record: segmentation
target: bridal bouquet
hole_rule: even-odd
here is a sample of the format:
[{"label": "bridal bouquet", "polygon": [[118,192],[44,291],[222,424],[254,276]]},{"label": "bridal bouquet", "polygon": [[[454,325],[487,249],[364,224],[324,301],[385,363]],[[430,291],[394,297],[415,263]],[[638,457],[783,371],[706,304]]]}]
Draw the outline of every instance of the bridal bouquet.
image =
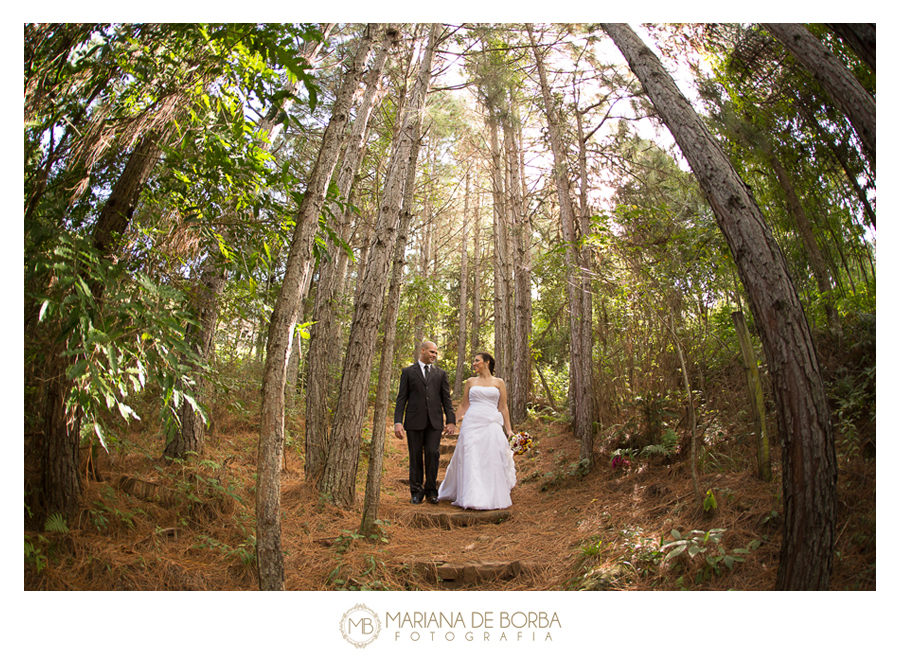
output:
[{"label": "bridal bouquet", "polygon": [[533,445],[532,437],[526,432],[520,431],[512,436],[510,439],[510,447],[516,455],[521,455],[531,449]]}]

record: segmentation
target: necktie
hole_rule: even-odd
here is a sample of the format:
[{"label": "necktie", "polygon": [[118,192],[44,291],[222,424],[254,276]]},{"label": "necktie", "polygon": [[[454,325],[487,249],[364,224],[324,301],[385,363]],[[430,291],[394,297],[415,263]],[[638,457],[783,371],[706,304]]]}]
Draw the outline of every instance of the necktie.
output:
[{"label": "necktie", "polygon": [[430,367],[429,365],[425,365],[425,378],[427,382],[430,372]]}]

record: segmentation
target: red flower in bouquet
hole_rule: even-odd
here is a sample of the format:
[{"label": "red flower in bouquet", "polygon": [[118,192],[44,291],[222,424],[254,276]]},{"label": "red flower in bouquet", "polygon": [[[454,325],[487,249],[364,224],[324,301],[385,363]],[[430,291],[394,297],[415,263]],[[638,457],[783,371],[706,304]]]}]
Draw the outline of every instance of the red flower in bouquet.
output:
[{"label": "red flower in bouquet", "polygon": [[533,441],[531,436],[527,432],[521,431],[512,436],[510,439],[510,447],[516,455],[521,455],[530,450],[533,446]]}]

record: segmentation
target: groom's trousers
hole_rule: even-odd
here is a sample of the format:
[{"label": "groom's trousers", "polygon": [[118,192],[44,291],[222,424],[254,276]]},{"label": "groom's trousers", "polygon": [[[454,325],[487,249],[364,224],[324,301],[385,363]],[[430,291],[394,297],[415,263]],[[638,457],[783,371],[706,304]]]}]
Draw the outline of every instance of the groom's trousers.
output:
[{"label": "groom's trousers", "polygon": [[440,445],[443,429],[434,429],[429,422],[425,430],[406,430],[410,462],[409,471],[410,490],[411,494],[422,493],[427,497],[432,495],[436,496],[438,491],[437,476],[440,460]]}]

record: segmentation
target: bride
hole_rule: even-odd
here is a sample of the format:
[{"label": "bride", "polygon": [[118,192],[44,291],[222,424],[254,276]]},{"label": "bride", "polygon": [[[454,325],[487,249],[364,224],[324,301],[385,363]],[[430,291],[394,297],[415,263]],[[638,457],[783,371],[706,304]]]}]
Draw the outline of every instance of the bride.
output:
[{"label": "bride", "polygon": [[461,423],[458,442],[438,493],[439,500],[451,500],[453,505],[465,508],[480,510],[502,509],[512,506],[510,491],[516,483],[515,467],[508,437],[513,435],[507,405],[507,395],[504,381],[493,376],[494,360],[490,354],[478,353],[472,362],[476,375],[465,382],[463,400],[457,412]]}]

